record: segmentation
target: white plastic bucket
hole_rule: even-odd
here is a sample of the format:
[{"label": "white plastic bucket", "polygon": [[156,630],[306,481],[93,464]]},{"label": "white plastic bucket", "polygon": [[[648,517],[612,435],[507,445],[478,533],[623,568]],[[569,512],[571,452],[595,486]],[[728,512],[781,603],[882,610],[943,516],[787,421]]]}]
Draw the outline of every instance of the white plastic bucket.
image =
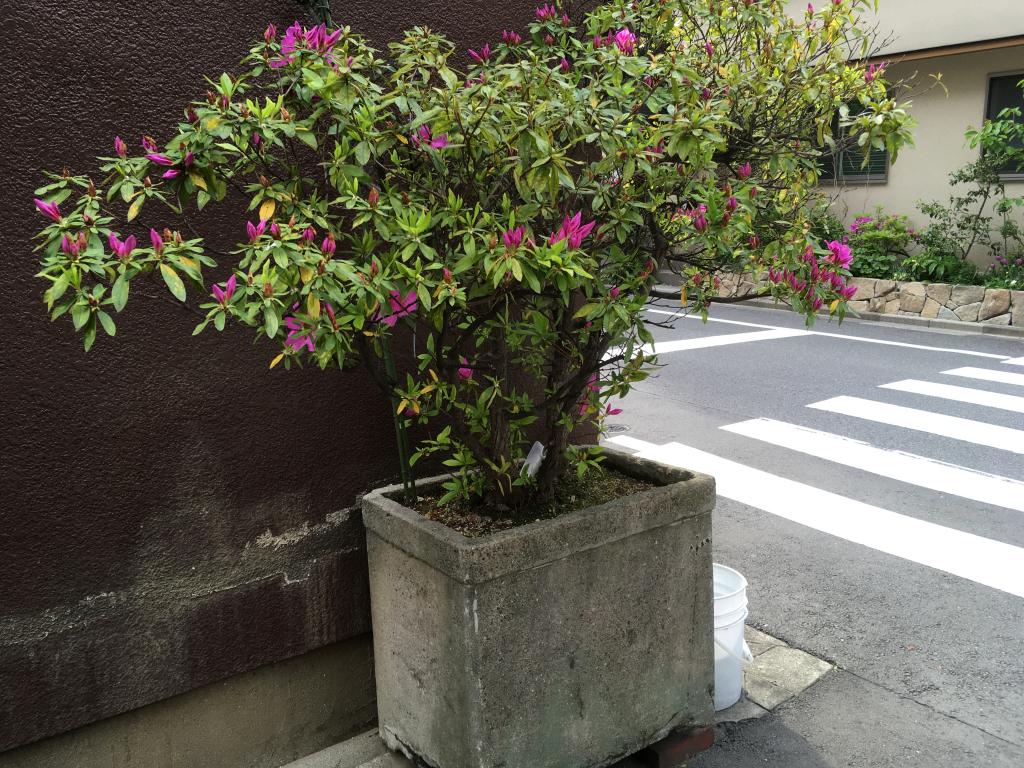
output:
[{"label": "white plastic bucket", "polygon": [[744,626],[747,615],[746,580],[737,570],[713,563],[714,595],[715,686],[714,701],[715,712],[727,709],[738,701],[742,693],[743,667],[754,659],[744,639]]}]

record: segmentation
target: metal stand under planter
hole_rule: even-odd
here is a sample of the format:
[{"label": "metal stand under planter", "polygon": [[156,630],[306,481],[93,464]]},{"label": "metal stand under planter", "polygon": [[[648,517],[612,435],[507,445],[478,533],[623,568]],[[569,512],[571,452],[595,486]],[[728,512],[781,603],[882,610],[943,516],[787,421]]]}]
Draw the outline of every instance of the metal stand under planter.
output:
[{"label": "metal stand under planter", "polygon": [[[367,536],[380,736],[390,748],[440,768],[599,768],[686,729],[703,729],[712,723],[713,670],[711,516],[715,498],[714,479],[630,456],[610,454],[607,465],[661,486],[584,510],[472,540],[400,504],[401,485],[374,491],[362,499]],[[442,479],[426,480],[423,489]]]}]

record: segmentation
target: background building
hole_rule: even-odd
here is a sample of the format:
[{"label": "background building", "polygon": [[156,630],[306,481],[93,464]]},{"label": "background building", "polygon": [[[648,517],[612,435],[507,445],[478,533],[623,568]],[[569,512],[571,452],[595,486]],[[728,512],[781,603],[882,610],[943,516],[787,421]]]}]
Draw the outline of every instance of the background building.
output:
[{"label": "background building", "polygon": [[[1019,0],[977,0],[969,4],[953,0],[880,0],[877,14],[869,14],[866,21],[876,27],[881,45],[873,61],[889,61],[888,76],[891,81],[911,80],[918,93],[913,99],[912,115],[916,118],[915,147],[906,148],[891,167],[882,158],[874,158],[865,174],[860,168],[860,162],[839,162],[837,180],[823,182],[824,191],[837,193],[836,211],[851,218],[880,206],[888,213],[922,218],[915,208],[918,200],[946,200],[950,192],[947,174],[977,158],[977,150],[968,149],[963,136],[969,126],[979,127],[986,117],[995,117],[1004,106],[1024,106],[1024,98],[1016,83],[1024,78],[1024,7]],[[1008,194],[1024,194],[1024,176],[1008,176]],[[807,2],[789,2],[791,14],[798,19],[804,14]],[[929,87],[939,74],[945,87]]]}]

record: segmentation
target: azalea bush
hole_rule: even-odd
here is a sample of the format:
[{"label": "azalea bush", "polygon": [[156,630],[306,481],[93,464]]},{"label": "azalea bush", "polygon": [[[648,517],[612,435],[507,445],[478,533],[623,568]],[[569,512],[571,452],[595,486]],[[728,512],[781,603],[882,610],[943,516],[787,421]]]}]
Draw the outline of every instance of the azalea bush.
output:
[{"label": "azalea bush", "polygon": [[[97,175],[53,175],[35,203],[48,222],[39,235],[46,303],[55,319],[67,315],[89,349],[101,333],[111,335],[139,280],[155,278],[178,300],[195,304],[205,314],[195,333],[241,324],[254,329],[270,367],[366,368],[390,399],[405,482],[411,491],[411,466],[419,457],[437,454],[452,473],[445,498],[483,499],[487,513],[521,510],[549,497],[564,472],[597,466],[597,448],[574,449],[569,438],[576,426],[600,422],[655,363],[642,313],[658,269],[673,268],[686,276],[685,299],[693,310],[706,313],[718,269],[760,269],[772,275],[772,291],[809,315],[824,305],[843,316],[851,251],[839,241],[820,246],[808,234],[806,201],[817,180],[820,154],[833,151],[832,118],[839,106],[857,101],[864,109],[846,120],[847,138],[896,152],[909,139],[906,110],[889,95],[883,72],[847,62],[850,52],[867,54],[871,40],[857,25],[863,0],[836,0],[791,21],[777,0],[640,0],[606,3],[574,22],[568,6],[544,4],[530,25],[463,52],[429,29],[414,28],[382,54],[349,27],[267,28],[237,72],[210,78],[207,94],[185,107],[181,123],[134,148],[118,137]],[[230,253],[215,253],[187,225],[190,214],[232,196],[248,201],[250,216],[237,224],[238,243]],[[417,423],[430,438],[410,446],[406,429]],[[416,356],[403,373],[401,357],[412,347]]]}]

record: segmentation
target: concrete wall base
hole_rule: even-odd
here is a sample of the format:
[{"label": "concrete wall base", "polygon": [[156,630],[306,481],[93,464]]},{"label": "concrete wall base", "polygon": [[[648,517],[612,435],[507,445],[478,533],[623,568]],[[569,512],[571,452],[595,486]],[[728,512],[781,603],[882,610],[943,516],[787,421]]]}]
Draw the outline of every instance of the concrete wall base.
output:
[{"label": "concrete wall base", "polygon": [[26,746],[0,754],[1,768],[264,768],[274,768],[343,740],[371,725],[377,716],[370,635],[362,635],[282,662],[276,663]]}]

